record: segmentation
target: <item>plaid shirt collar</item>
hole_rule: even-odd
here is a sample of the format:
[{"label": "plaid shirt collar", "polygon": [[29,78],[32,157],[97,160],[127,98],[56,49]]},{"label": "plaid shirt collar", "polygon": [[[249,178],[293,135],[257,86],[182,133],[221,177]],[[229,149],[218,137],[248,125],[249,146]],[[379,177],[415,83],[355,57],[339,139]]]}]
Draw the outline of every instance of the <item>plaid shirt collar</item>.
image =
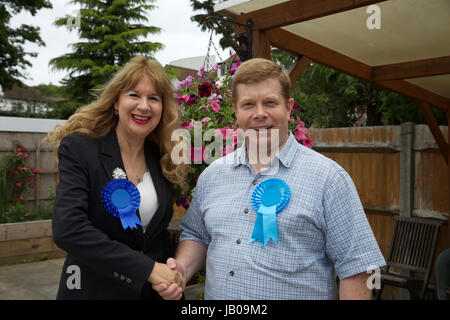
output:
[{"label": "plaid shirt collar", "polygon": [[[299,142],[298,144],[293,134],[289,130],[289,135],[287,141],[274,157],[275,157],[287,168],[289,168],[295,157]],[[250,166],[247,156],[245,145],[245,140],[241,147],[236,150],[234,158],[233,166],[244,165]],[[272,157],[271,166],[274,160]]]}]

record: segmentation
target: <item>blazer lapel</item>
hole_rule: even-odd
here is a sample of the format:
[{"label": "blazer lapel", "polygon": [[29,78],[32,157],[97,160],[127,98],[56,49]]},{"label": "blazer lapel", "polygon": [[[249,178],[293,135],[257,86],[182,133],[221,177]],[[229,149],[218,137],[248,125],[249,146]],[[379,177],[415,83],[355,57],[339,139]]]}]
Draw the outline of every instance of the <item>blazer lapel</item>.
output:
[{"label": "blazer lapel", "polygon": [[[112,174],[113,170],[117,168],[122,169],[125,173],[125,169],[121,155],[117,137],[115,129],[112,129],[101,141],[100,147],[101,149],[101,162],[106,173],[106,176],[110,179],[107,181],[113,180]],[[140,221],[141,219],[138,209],[136,213]],[[143,230],[138,226],[138,230]]]},{"label": "blazer lapel", "polygon": [[100,144],[101,152],[101,158],[102,156],[101,162],[106,172],[106,176],[112,179],[112,173],[115,168],[120,168],[125,171],[122,159],[116,133],[113,128],[101,141],[101,146]]}]

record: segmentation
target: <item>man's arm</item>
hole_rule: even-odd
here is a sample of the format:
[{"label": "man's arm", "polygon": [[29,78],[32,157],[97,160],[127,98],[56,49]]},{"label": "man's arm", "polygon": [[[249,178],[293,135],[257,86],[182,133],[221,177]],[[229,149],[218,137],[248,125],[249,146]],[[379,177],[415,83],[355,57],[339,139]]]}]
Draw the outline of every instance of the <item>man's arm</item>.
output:
[{"label": "man's arm", "polygon": [[371,300],[371,290],[368,288],[367,283],[368,278],[370,275],[364,272],[349,277],[341,280],[339,286],[339,296],[340,300]]},{"label": "man's arm", "polygon": [[203,245],[195,241],[189,240],[185,240],[180,242],[177,248],[176,254],[176,258],[177,262],[182,268],[184,277],[186,282],[190,280],[195,273],[204,269],[205,268],[207,248]]},{"label": "man's arm", "polygon": [[195,273],[205,268],[206,254],[207,248],[203,245],[191,240],[184,240],[179,243],[176,252],[176,261],[170,257],[167,261],[167,264],[170,269],[175,270],[177,269],[182,275],[184,279],[181,287],[175,284],[168,285],[164,283],[152,286],[164,300],[177,300],[181,298],[185,285],[192,277]]}]

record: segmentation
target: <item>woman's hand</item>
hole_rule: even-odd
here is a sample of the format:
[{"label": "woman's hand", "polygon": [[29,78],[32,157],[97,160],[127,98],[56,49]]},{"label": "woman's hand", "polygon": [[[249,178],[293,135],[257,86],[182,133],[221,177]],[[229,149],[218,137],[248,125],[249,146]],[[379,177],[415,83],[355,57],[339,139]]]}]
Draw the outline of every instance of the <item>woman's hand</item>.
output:
[{"label": "woman's hand", "polygon": [[161,283],[172,284],[176,284],[184,289],[184,278],[176,268],[174,269],[169,268],[166,264],[155,262],[154,267],[147,281],[153,284],[151,285],[156,285]]},{"label": "woman's hand", "polygon": [[180,278],[181,283],[174,284],[165,283],[153,284],[152,287],[163,299],[168,300],[179,300],[182,296],[183,291],[185,287],[186,283],[184,272],[184,268],[173,258],[168,258],[166,266],[171,270],[177,272]]}]

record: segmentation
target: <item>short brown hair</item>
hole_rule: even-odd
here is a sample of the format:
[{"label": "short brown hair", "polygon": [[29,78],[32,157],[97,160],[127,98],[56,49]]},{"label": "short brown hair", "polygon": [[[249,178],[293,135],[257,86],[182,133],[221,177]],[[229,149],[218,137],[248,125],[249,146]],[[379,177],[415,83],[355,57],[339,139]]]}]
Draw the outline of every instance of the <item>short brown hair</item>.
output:
[{"label": "short brown hair", "polygon": [[258,83],[265,80],[273,78],[278,79],[280,83],[283,98],[287,101],[289,99],[290,95],[291,84],[289,76],[285,70],[283,70],[281,66],[270,60],[262,58],[253,58],[242,63],[237,69],[232,81],[232,102],[236,104],[238,95],[237,88],[238,84],[251,84]]}]

